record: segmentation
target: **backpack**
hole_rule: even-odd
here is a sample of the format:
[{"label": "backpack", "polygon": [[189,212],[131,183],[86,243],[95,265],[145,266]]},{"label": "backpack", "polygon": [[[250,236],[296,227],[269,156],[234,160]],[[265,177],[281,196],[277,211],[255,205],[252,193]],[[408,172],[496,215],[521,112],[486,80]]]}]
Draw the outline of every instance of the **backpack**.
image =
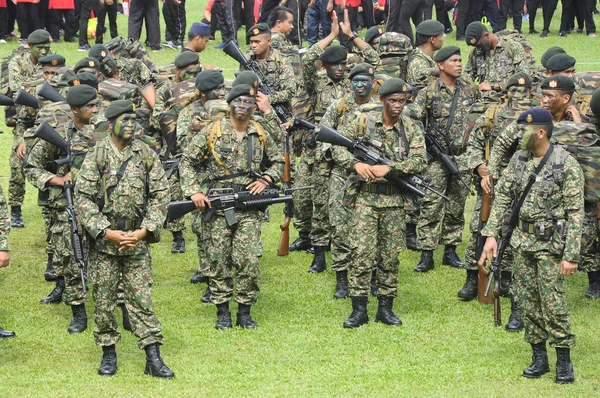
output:
[{"label": "backpack", "polygon": [[531,44],[524,35],[517,30],[505,29],[494,33],[502,38],[508,38],[513,40],[519,43],[523,48],[525,55],[524,59],[528,67],[530,76],[536,76],[538,73],[538,69],[536,65],[533,49]]},{"label": "backpack", "polygon": [[409,56],[413,48],[413,46],[409,38],[405,35],[395,32],[385,32],[380,38],[378,50],[381,60],[381,65],[378,69],[378,72],[394,77],[406,80],[406,76]]},{"label": "backpack", "polygon": [[596,117],[591,110],[590,103],[593,92],[598,88],[600,88],[600,72],[579,72],[574,75],[573,80],[578,88],[576,92],[576,106],[581,115],[585,115],[592,120],[596,120]]},{"label": "backpack", "polygon": [[136,58],[142,61],[148,68],[152,74],[157,75],[159,74],[158,69],[145,47],[139,41],[132,39],[134,38],[126,39],[118,36],[108,41],[105,45],[109,51],[113,52],[115,58]]}]

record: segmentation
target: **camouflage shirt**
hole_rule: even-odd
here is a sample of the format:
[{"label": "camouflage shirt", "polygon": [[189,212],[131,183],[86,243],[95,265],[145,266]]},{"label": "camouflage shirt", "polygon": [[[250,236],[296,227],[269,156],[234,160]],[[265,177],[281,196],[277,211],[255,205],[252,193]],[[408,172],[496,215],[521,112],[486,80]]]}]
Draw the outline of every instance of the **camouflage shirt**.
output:
[{"label": "camouflage shirt", "polygon": [[529,74],[529,69],[525,59],[525,54],[521,44],[511,39],[499,37],[498,43],[495,49],[486,54],[478,48],[473,48],[470,53],[462,75],[467,79],[479,84],[485,82],[492,84],[498,83],[504,89],[506,83],[511,76],[516,73],[521,72]]},{"label": "camouflage shirt", "polygon": [[[412,51],[409,57],[407,72],[407,81],[414,88],[418,87],[420,89],[427,85],[431,80],[436,79],[426,70],[430,68],[436,68],[436,64],[431,57],[422,51],[421,47],[418,47]],[[413,91],[413,95],[418,94]]]},{"label": "camouflage shirt", "polygon": [[10,225],[7,202],[1,187],[0,188],[0,251],[9,251],[10,249],[8,237],[10,232]]},{"label": "camouflage shirt", "polygon": [[138,86],[143,90],[147,85],[156,83],[157,77],[153,74],[152,74],[148,68],[141,60],[132,58],[117,58],[116,61],[119,75],[119,79]]},{"label": "camouflage shirt", "polygon": [[265,61],[257,61],[254,54],[248,54],[247,59],[256,66],[259,76],[263,82],[269,89],[272,93],[268,96],[270,104],[286,103],[290,103],[297,90],[293,68],[288,61],[278,50],[271,48]]},{"label": "camouflage shirt", "polygon": [[30,80],[31,76],[42,68],[38,65],[34,64],[31,58],[31,51],[26,51],[15,55],[9,62],[8,68],[9,74],[9,84],[10,90],[15,94],[23,84]]},{"label": "camouflage shirt", "polygon": [[272,32],[271,37],[271,48],[280,51],[282,55],[286,58],[292,67],[297,87],[301,87],[303,85],[302,72],[302,66],[301,55],[299,49],[290,42],[282,33]]}]

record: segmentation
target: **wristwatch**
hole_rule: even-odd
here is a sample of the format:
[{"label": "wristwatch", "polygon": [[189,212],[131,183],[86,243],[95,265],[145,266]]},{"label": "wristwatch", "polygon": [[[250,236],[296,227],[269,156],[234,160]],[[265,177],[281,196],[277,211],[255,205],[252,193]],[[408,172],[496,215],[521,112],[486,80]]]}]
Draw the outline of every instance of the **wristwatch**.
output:
[{"label": "wristwatch", "polygon": [[107,228],[104,229],[100,232],[99,237],[104,238],[106,234],[107,230]]},{"label": "wristwatch", "polygon": [[352,34],[352,36],[350,38],[351,41],[353,41],[357,38],[359,38],[359,34],[358,36],[357,32],[353,31]]}]

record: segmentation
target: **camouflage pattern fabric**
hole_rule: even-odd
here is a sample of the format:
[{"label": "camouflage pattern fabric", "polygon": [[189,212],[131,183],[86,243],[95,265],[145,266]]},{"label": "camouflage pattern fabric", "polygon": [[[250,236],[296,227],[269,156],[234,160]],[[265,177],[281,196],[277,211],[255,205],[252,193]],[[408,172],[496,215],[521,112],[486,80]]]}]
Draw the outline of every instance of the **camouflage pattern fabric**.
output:
[{"label": "camouflage pattern fabric", "polygon": [[381,64],[377,69],[378,73],[380,73],[405,80],[407,79],[407,72],[409,59],[409,55],[413,48],[410,38],[403,34],[395,32],[386,32],[381,36],[378,48],[378,52],[381,59]]},{"label": "camouflage pattern fabric", "polygon": [[515,41],[521,45],[523,49],[524,55],[524,61],[527,66],[529,71],[528,74],[536,81],[538,78],[538,68],[536,64],[535,57],[533,52],[533,48],[531,44],[527,39],[525,35],[517,30],[506,29],[499,31],[493,33],[502,38],[507,38]]},{"label": "camouflage pattern fabric", "polygon": [[0,251],[9,251],[10,247],[8,238],[10,231],[10,224],[6,198],[3,193],[2,187],[0,185]]},{"label": "camouflage pattern fabric", "polygon": [[38,203],[41,207],[41,211],[42,217],[44,221],[46,238],[46,252],[49,254],[54,252],[54,248],[51,240],[52,236],[50,229],[51,223],[52,225],[51,218],[51,209],[44,205],[43,206]]},{"label": "camouflage pattern fabric", "polygon": [[584,272],[591,272],[600,270],[600,242],[598,238],[598,221],[597,217],[598,209],[598,204],[586,202],[585,205],[585,215],[583,225],[581,240],[581,248],[579,265],[579,269]]},{"label": "camouflage pattern fabric", "polygon": [[411,86],[413,90],[411,95],[416,96],[420,90],[426,86],[431,81],[435,79],[435,78],[425,71],[430,68],[436,68],[436,64],[431,57],[422,51],[421,47],[417,47],[409,55],[407,67],[406,80]]},{"label": "camouflage pattern fabric", "polygon": [[31,51],[28,50],[14,56],[9,62],[8,66],[9,80],[9,87],[12,92],[16,94],[23,84],[30,80],[30,77],[37,71],[41,70],[40,66],[34,64],[31,58]]},{"label": "camouflage pattern fabric", "polygon": [[595,89],[600,88],[600,72],[579,72],[575,74],[573,79],[577,87],[576,106],[581,115],[588,118],[591,122],[596,123],[597,119],[591,110],[590,107],[591,96]]},{"label": "camouflage pattern fabric", "polygon": [[288,60],[276,49],[271,48],[265,61],[258,61],[252,53],[246,56],[249,61],[254,64],[262,81],[270,89],[271,93],[268,97],[271,104],[286,103],[290,103],[290,99],[297,93],[297,89],[294,71]]},{"label": "camouflage pattern fabric", "polygon": [[[17,158],[16,151],[17,147],[21,144],[22,139],[16,136],[14,136],[9,159],[10,172],[8,196],[8,202],[9,206],[21,206],[23,203],[26,190],[25,177],[23,170],[23,162]],[[17,129],[13,129],[14,132]]]},{"label": "camouflage pattern fabric", "polygon": [[271,32],[271,48],[279,51],[288,61],[292,68],[296,82],[296,85],[299,89],[303,84],[301,55],[298,48],[296,46],[292,45],[285,35],[277,32]]},{"label": "camouflage pattern fabric", "polygon": [[135,85],[143,89],[148,85],[156,82],[156,77],[140,59],[116,58],[117,67],[119,75],[119,79]]}]

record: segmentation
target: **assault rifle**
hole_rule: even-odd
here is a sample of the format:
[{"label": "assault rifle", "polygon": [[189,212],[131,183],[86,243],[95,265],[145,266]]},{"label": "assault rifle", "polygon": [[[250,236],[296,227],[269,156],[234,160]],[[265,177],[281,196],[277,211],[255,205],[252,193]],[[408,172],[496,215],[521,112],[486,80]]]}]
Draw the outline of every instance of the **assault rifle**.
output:
[{"label": "assault rifle", "polygon": [[14,101],[11,97],[1,94],[0,95],[0,106],[8,106],[6,107],[14,106]]},{"label": "assault rifle", "polygon": [[17,105],[21,105],[31,107],[37,110],[38,109],[40,108],[40,104],[39,99],[38,99],[26,91],[20,88],[15,97],[14,102]]},{"label": "assault rifle", "polygon": [[[270,95],[272,91],[263,81],[256,65],[248,60],[241,51],[239,45],[234,41],[229,41],[223,49],[224,52],[238,62],[243,69],[254,72],[258,79],[258,85],[261,92],[266,95]],[[292,116],[290,111],[281,102],[276,104],[271,104],[281,123],[285,123]]]},{"label": "assault rifle", "polygon": [[72,160],[72,154],[70,144],[61,136],[44,120],[39,126],[34,133],[34,137],[39,138],[53,145],[61,150],[66,153],[66,158],[58,159],[54,161],[57,165],[70,164]]},{"label": "assault rifle", "polygon": [[167,179],[170,179],[173,174],[178,170],[180,163],[182,154],[179,154],[174,157],[170,159],[166,160],[162,162],[163,168],[165,171]]},{"label": "assault rifle", "polygon": [[[341,134],[331,127],[325,125],[321,126],[316,136],[317,141],[345,147],[349,151],[361,162],[371,165],[381,165],[390,164],[391,161],[381,156],[376,152],[368,147],[368,144],[358,141],[354,141]],[[403,190],[421,197],[425,197],[425,192],[420,189],[420,187],[430,191],[446,200],[450,199],[440,192],[431,187],[422,177],[414,174],[409,175],[393,176],[389,173],[385,178],[391,183]],[[306,121],[302,121],[303,125],[311,124]]]},{"label": "assault rifle", "polygon": [[42,97],[47,100],[54,102],[65,102],[66,100],[54,87],[47,82],[45,82],[39,86],[36,92],[37,95]]},{"label": "assault rifle", "polygon": [[[491,202],[492,192],[483,194],[479,217],[478,232],[476,240],[475,259],[480,259],[487,237],[482,235],[481,232],[485,224],[488,220],[491,212]],[[496,299],[489,296],[489,272],[481,265],[479,266],[478,281],[478,301],[484,304],[490,304],[493,302],[496,307]],[[489,180],[493,181],[491,175]],[[498,312],[499,310],[499,300],[498,302]],[[494,278],[496,277],[494,273]]]},{"label": "assault rifle", "polygon": [[80,270],[80,276],[84,295],[87,291],[84,273],[85,266],[85,262],[82,245],[82,232],[77,222],[73,199],[73,190],[74,184],[70,181],[64,181],[64,191],[67,204],[66,209],[68,218],[71,228],[71,237],[73,253],[74,258],[78,265]]},{"label": "assault rifle", "polygon": [[[278,249],[278,256],[285,256],[289,255],[289,228],[293,214],[293,201],[285,202],[284,209],[285,221],[280,225],[281,233]],[[284,169],[282,178],[284,189],[291,189],[291,170],[290,149],[289,134],[285,134],[284,143]]]},{"label": "assault rifle", "polygon": [[428,153],[431,157],[435,159],[439,159],[446,167],[450,173],[456,176],[461,183],[466,187],[468,191],[472,194],[471,187],[462,179],[461,174],[454,156],[448,155],[444,147],[440,142],[438,138],[433,134],[427,132],[424,134]]}]

